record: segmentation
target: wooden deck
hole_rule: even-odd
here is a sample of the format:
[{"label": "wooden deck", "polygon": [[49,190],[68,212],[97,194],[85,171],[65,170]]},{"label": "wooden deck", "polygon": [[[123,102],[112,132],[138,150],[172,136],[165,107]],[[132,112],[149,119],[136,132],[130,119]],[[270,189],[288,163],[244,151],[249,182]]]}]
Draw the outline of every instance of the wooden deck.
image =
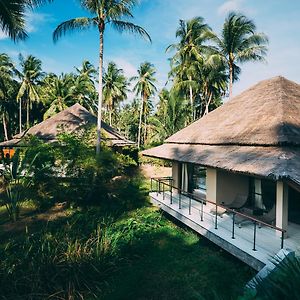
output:
[{"label": "wooden deck", "polygon": [[[281,248],[281,237],[280,233],[273,229],[265,226],[256,226],[256,235],[254,231],[254,225],[251,221],[242,223],[241,228],[233,222],[233,217],[231,213],[219,211],[217,217],[216,216],[214,207],[210,204],[204,204],[202,209],[202,204],[185,196],[172,193],[172,202],[170,192],[161,193],[153,192],[150,195],[153,203],[169,214],[197,232],[210,240],[246,263],[258,271],[262,269],[268,262],[274,258]],[[284,241],[284,249],[289,249],[300,253],[300,226],[295,224],[289,224],[288,236]],[[256,237],[254,246],[254,234]]]}]

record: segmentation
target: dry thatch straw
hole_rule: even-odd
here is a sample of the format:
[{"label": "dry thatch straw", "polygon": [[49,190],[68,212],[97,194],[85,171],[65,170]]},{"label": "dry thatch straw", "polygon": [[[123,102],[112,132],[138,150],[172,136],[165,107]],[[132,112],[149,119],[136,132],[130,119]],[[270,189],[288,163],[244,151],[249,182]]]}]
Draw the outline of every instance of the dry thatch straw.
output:
[{"label": "dry thatch straw", "polygon": [[300,85],[281,77],[276,77],[269,80],[262,81],[199,120],[168,138],[163,145],[144,151],[142,155],[158,158],[162,158],[175,161],[188,162],[221,169],[275,179],[288,179],[300,186]]},{"label": "dry thatch straw", "polygon": [[[77,103],[52,117],[32,127],[23,133],[15,136],[12,140],[0,143],[0,147],[9,147],[18,146],[22,145],[22,141],[29,136],[35,136],[42,140],[46,142],[53,142],[57,140],[57,136],[61,133],[74,133],[84,129],[86,126],[97,125],[97,118],[85,109],[84,107]],[[114,129],[108,125],[104,122],[102,122],[103,135],[104,141],[105,139],[108,145],[117,147],[124,146],[129,146],[134,145],[134,142],[129,141]]]}]

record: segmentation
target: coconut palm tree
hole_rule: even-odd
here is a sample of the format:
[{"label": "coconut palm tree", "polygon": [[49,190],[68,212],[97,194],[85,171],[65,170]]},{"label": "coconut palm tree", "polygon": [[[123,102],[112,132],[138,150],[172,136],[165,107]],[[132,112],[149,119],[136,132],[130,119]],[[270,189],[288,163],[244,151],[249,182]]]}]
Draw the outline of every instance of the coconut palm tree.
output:
[{"label": "coconut palm tree", "polygon": [[154,76],[155,76],[156,72],[154,65],[148,62],[143,62],[140,66],[138,70],[138,76],[131,77],[131,80],[136,82],[133,89],[137,96],[141,97],[140,114],[139,119],[138,142],[138,148],[140,148],[141,143],[141,139],[142,121],[144,116],[144,121],[146,121],[145,114],[145,110],[148,106],[148,102],[150,98],[157,90],[155,84],[156,80]]},{"label": "coconut palm tree", "polygon": [[151,41],[149,34],[141,27],[126,20],[123,18],[133,18],[132,11],[133,7],[137,4],[137,0],[81,0],[81,6],[91,13],[92,17],[82,17],[69,20],[60,24],[55,30],[53,34],[54,43],[60,38],[60,37],[68,32],[76,30],[84,30],[92,27],[97,28],[99,35],[99,90],[98,107],[97,130],[97,153],[100,152],[101,135],[100,137],[101,128],[103,87],[103,58],[104,36],[105,30],[109,25],[120,32],[126,31],[132,33],[134,33],[146,38]]},{"label": "coconut palm tree", "polygon": [[242,14],[231,12],[226,19],[223,28],[222,32],[220,37],[214,36],[214,40],[216,43],[218,51],[216,54],[211,56],[211,62],[216,63],[215,57],[228,66],[229,74],[229,92],[231,98],[232,96],[232,92],[233,82],[238,79],[241,69],[237,64],[252,61],[265,61],[265,57],[267,53],[268,38],[265,34],[256,32],[256,26],[254,22]]},{"label": "coconut palm tree", "polygon": [[112,115],[116,105],[123,101],[127,98],[127,92],[129,92],[128,85],[129,87],[129,83],[124,75],[123,69],[118,69],[116,64],[113,62],[109,62],[107,69],[103,77],[103,99],[108,109],[109,115],[109,123],[112,127]]},{"label": "coconut palm tree", "polygon": [[185,102],[173,91],[168,91],[167,89],[163,89],[159,94],[159,98],[158,109],[156,115],[152,119],[152,128],[154,133],[152,138],[157,142],[161,142],[184,127],[185,125],[185,119],[189,112],[188,108]]},{"label": "coconut palm tree", "polygon": [[28,9],[32,9],[41,5],[47,2],[52,2],[52,0],[2,0],[0,3],[0,29],[6,34],[14,41],[20,40],[24,40],[27,36],[25,28],[26,23],[25,20],[25,14]]},{"label": "coconut palm tree", "polygon": [[219,103],[216,103],[216,100],[222,99],[220,98],[225,95],[228,85],[228,78],[225,66],[221,64],[210,65],[207,61],[203,66],[201,70],[201,100],[204,105],[204,109],[200,109],[200,116],[208,114],[212,105],[215,104],[213,109],[217,107]]},{"label": "coconut palm tree", "polygon": [[211,29],[204,21],[203,17],[196,17],[188,21],[180,20],[179,22],[179,26],[176,32],[176,37],[179,38],[179,42],[168,46],[166,50],[168,52],[173,50],[177,51],[171,60],[171,71],[168,77],[173,78],[174,88],[178,91],[182,91],[187,92],[192,110],[193,118],[194,120],[194,102],[196,94],[196,90],[199,85],[199,74],[204,58],[205,53],[210,50],[210,46],[206,43],[213,37]]},{"label": "coconut palm tree", "polygon": [[7,101],[9,101],[9,91],[11,87],[11,84],[13,80],[13,76],[15,68],[11,60],[7,54],[2,53],[1,55],[0,53],[0,112],[2,116],[3,128],[4,136],[5,140],[8,140],[7,121],[7,113],[8,115],[7,108]]},{"label": "coconut palm tree", "polygon": [[80,68],[76,68],[76,70],[77,74],[81,77],[85,77],[92,81],[93,83],[96,79],[97,71],[94,66],[94,65],[89,62],[90,61],[84,60]]},{"label": "coconut palm tree", "polygon": [[49,102],[49,106],[47,110],[44,115],[44,120],[62,111],[67,108],[73,104],[74,89],[73,91],[74,83],[74,79],[72,75],[68,74],[62,74],[58,76],[54,74],[50,74],[43,80],[44,88],[46,93],[47,101]]},{"label": "coconut palm tree", "polygon": [[31,55],[25,58],[21,54],[19,57],[21,69],[20,71],[17,71],[17,74],[22,81],[17,97],[17,99],[19,102],[19,112],[20,132],[22,132],[22,98],[25,98],[27,110],[26,108],[26,119],[27,129],[30,125],[30,108],[33,101],[39,101],[39,96],[37,90],[37,85],[43,77],[45,75],[42,71],[42,62],[37,58]]}]

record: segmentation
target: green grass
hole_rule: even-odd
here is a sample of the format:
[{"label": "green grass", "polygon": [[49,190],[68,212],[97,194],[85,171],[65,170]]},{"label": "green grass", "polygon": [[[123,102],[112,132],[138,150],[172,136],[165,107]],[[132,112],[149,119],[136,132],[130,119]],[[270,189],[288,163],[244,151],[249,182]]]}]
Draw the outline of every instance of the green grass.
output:
[{"label": "green grass", "polygon": [[[204,238],[200,237],[189,230],[185,230],[176,226],[164,217],[162,217],[160,226],[136,240],[127,251],[127,257],[131,263],[124,266],[114,273],[108,281],[108,287],[102,299],[211,299],[217,295],[221,295],[221,299],[230,299],[238,295],[242,290],[246,282],[252,277],[253,273],[250,268],[233,257],[218,248]],[[147,209],[138,212],[143,214],[147,214]]]},{"label": "green grass", "polygon": [[201,237],[189,230],[178,227],[152,207],[147,206],[137,209],[132,209],[122,214],[113,212],[108,216],[106,210],[95,208],[74,210],[66,217],[42,226],[38,232],[30,232],[22,236],[10,237],[1,241],[0,254],[0,286],[3,299],[65,299],[201,299],[211,299],[216,295],[221,295],[223,299],[231,299],[236,297],[253,274],[250,268]]}]

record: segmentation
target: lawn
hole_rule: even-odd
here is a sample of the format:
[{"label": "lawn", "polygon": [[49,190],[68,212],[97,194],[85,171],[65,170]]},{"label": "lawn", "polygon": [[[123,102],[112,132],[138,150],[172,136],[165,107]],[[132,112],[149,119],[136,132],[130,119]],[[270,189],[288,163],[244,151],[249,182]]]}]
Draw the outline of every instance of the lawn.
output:
[{"label": "lawn", "polygon": [[[235,258],[214,245],[206,239],[197,235],[190,230],[181,228],[175,225],[169,220],[162,215],[160,226],[155,230],[144,235],[133,243],[127,253],[130,263],[124,266],[112,275],[109,281],[107,290],[103,299],[211,299],[217,295],[221,296],[221,299],[230,299],[241,292],[246,282],[253,276],[254,272],[247,266],[239,261]],[[138,213],[147,214],[150,209],[145,209]]]},{"label": "lawn", "polygon": [[32,230],[21,237],[18,233],[14,239],[14,232],[7,239],[7,235],[2,236],[0,251],[1,256],[0,273],[0,283],[4,299],[87,299],[211,299],[218,294],[223,299],[231,299],[241,293],[245,283],[255,274],[250,268],[208,241],[189,230],[177,226],[154,207],[148,206],[109,216],[98,208],[80,209],[69,209],[65,217],[51,221],[37,227],[32,225]]}]

